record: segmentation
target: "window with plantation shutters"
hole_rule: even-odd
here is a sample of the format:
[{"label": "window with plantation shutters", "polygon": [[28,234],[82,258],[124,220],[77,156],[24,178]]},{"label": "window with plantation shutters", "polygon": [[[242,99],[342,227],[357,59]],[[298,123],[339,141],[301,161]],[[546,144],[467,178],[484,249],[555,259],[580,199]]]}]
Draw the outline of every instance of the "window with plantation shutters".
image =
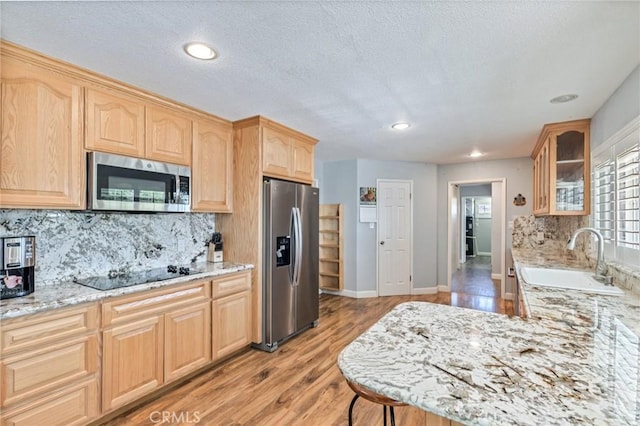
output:
[{"label": "window with plantation shutters", "polygon": [[640,249],[640,152],[640,145],[636,144],[629,149],[617,156],[616,160],[617,202],[617,245],[623,247],[627,247],[635,249]]},{"label": "window with plantation shutters", "polygon": [[614,163],[609,160],[595,166],[593,183],[594,189],[594,226],[600,230],[606,242],[613,242],[615,235],[615,186]]},{"label": "window with plantation shutters", "polygon": [[592,188],[593,226],[601,232],[605,240],[605,257],[617,263],[635,268],[640,267],[640,117],[637,117],[615,134],[608,140],[592,152]]}]

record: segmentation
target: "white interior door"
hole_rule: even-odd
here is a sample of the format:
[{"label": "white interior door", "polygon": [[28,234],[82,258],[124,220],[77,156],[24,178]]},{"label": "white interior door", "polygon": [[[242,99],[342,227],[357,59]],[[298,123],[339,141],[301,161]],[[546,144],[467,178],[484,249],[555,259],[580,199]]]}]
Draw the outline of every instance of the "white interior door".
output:
[{"label": "white interior door", "polygon": [[412,204],[411,195],[412,181],[378,180],[378,292],[379,296],[402,295],[411,295],[412,255]]}]

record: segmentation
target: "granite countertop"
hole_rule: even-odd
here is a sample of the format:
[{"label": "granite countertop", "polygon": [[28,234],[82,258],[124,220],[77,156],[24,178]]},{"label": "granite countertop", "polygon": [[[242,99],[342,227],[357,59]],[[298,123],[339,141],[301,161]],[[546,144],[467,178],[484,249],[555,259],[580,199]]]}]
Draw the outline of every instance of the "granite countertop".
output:
[{"label": "granite countertop", "polygon": [[[522,290],[530,316],[522,318],[421,302],[410,302],[399,305],[345,348],[339,356],[338,364],[345,378],[387,396],[449,419],[471,425],[636,425],[640,419],[640,301],[637,295],[625,292],[623,296],[594,295],[561,289],[537,288],[524,284]],[[535,264],[551,266],[543,257],[537,256],[538,261],[521,255],[516,266]]]},{"label": "granite countertop", "polygon": [[522,298],[525,306],[526,316],[533,319],[550,319],[569,323],[578,326],[596,328],[604,317],[614,317],[632,331],[636,336],[640,336],[640,296],[624,289],[624,294],[620,296],[593,294],[574,290],[528,285],[521,277],[520,271],[523,266],[585,270],[580,264],[570,262],[563,258],[544,255],[513,249],[512,253],[520,284]]},{"label": "granite countertop", "polygon": [[181,276],[173,279],[147,283],[105,291],[93,289],[73,282],[62,282],[58,284],[41,287],[36,287],[35,292],[27,296],[0,301],[0,321],[7,319],[88,302],[154,289],[227,274],[252,269],[254,265],[223,262],[221,263],[202,263],[197,265],[203,272],[195,274]]}]

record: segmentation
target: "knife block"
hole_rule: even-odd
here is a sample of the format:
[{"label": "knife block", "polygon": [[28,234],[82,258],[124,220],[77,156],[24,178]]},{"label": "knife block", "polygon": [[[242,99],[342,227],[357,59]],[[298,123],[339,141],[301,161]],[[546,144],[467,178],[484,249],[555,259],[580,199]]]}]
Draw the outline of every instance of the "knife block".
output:
[{"label": "knife block", "polygon": [[208,246],[207,257],[207,261],[214,263],[223,262],[223,254],[222,243],[209,243]]}]

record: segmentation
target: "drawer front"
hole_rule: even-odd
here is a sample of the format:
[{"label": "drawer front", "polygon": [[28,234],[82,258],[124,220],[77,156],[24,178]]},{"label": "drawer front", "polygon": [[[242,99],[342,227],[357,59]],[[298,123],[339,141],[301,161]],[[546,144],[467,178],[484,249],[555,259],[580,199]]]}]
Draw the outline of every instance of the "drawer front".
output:
[{"label": "drawer front", "polygon": [[3,413],[1,426],[16,426],[57,425],[63,426],[84,425],[99,415],[98,380],[94,378],[66,388],[60,391],[51,393],[45,398],[40,399]]},{"label": "drawer front", "polygon": [[0,354],[3,355],[25,349],[36,349],[53,342],[57,342],[64,338],[87,333],[96,330],[98,325],[98,307],[96,303],[71,309],[57,310],[45,313],[32,315],[4,321],[0,330]]},{"label": "drawer front", "polygon": [[215,299],[225,296],[248,290],[251,288],[251,281],[250,272],[243,272],[243,273],[216,279],[212,283],[212,297]]},{"label": "drawer front", "polygon": [[98,364],[97,335],[91,335],[69,340],[61,344],[44,347],[38,351],[34,351],[5,358],[0,363],[0,375],[2,386],[2,407],[8,406],[30,397],[45,393],[97,372]]},{"label": "drawer front", "polygon": [[199,282],[173,286],[161,289],[148,291],[131,296],[124,296],[102,304],[102,314],[103,328],[112,324],[121,324],[141,316],[146,316],[158,313],[162,313],[169,308],[178,307],[184,305],[206,301],[210,299],[210,291],[209,280],[199,281]]}]

